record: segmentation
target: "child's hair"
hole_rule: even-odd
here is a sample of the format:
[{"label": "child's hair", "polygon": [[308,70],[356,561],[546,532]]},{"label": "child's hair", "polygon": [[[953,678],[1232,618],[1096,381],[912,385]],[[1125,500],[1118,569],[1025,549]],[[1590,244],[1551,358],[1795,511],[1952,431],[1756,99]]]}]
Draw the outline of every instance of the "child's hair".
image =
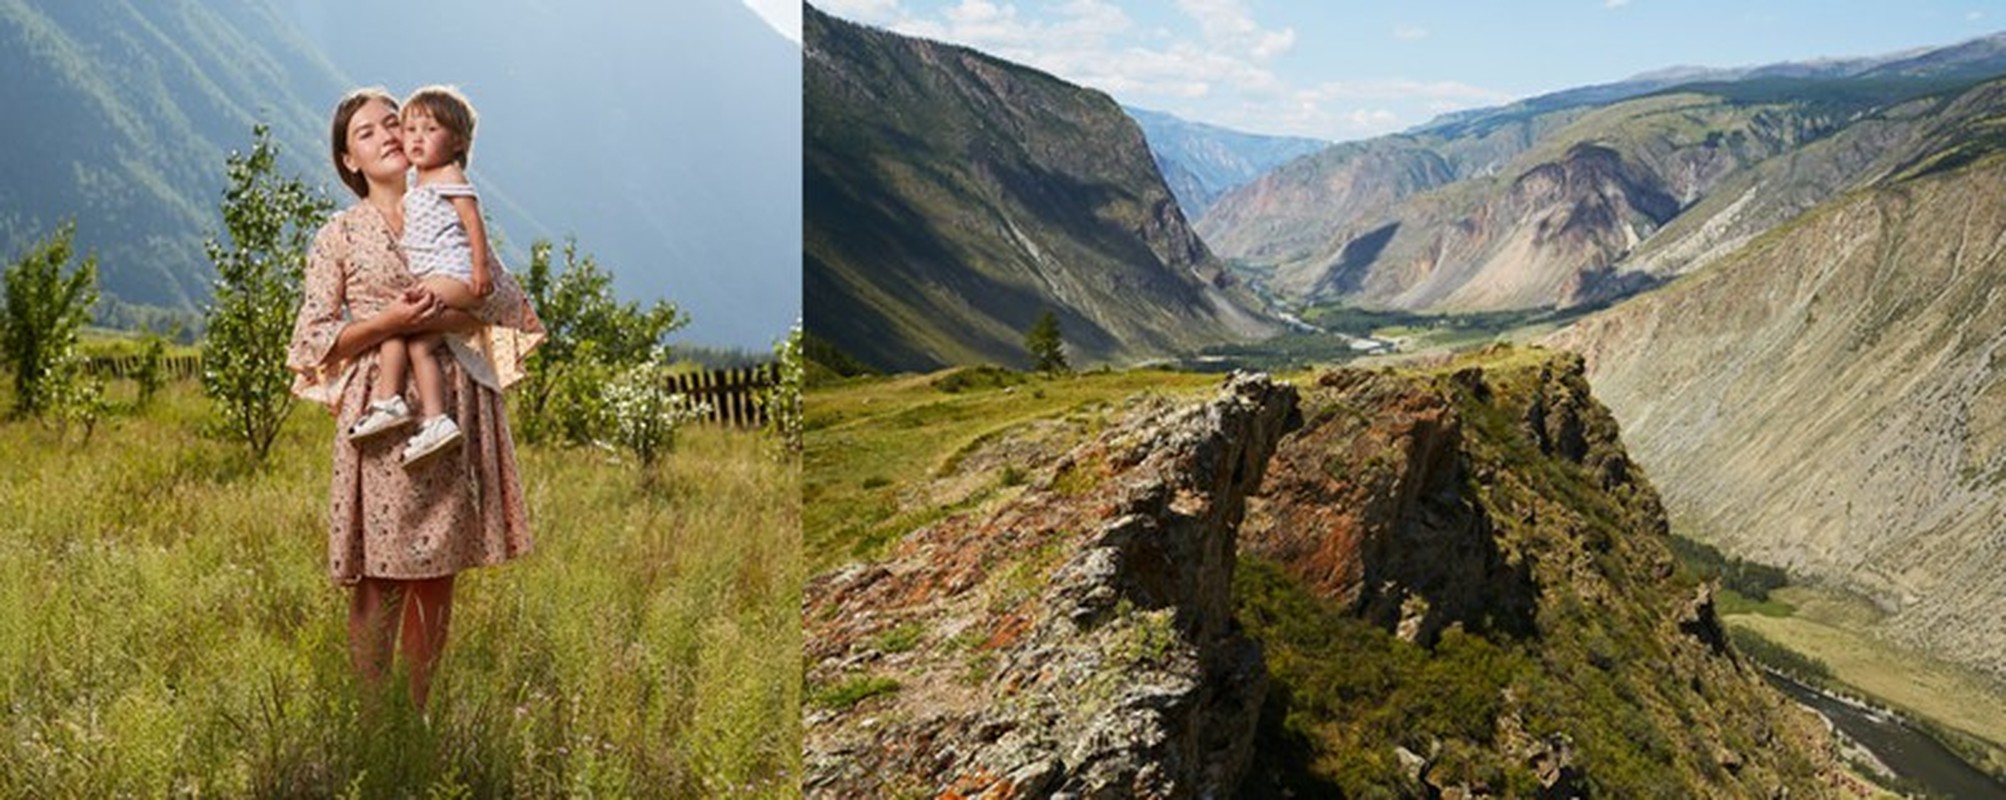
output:
[{"label": "child's hair", "polygon": [[455,87],[444,85],[433,85],[418,89],[406,99],[403,108],[406,115],[421,112],[431,117],[455,137],[460,147],[455,161],[463,169],[467,168],[472,146],[477,115],[470,103]]}]

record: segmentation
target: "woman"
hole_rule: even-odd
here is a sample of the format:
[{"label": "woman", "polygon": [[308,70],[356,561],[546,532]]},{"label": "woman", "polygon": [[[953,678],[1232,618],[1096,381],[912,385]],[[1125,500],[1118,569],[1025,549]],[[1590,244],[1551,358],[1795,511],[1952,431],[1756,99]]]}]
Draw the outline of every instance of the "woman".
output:
[{"label": "woman", "polygon": [[396,101],[379,88],[351,92],[335,108],[330,147],[337,173],[360,201],[337,213],[317,234],[306,267],[302,301],[287,362],[299,375],[294,392],[324,404],[337,416],[336,430],[345,430],[362,412],[377,378],[376,346],[388,338],[447,331],[452,345],[441,359],[450,410],[466,437],[458,453],[406,470],[393,439],[354,444],[336,435],[328,562],[333,579],[353,588],[348,619],[351,661],[367,685],[380,685],[400,636],[414,705],[426,707],[433,670],[445,645],[455,573],[468,568],[509,561],[532,545],[500,390],[519,376],[521,359],[542,337],[542,328],[519,287],[494,262],[495,289],[476,315],[447,308],[415,283],[397,246],[402,230],[401,205],[409,163],[403,153]]}]

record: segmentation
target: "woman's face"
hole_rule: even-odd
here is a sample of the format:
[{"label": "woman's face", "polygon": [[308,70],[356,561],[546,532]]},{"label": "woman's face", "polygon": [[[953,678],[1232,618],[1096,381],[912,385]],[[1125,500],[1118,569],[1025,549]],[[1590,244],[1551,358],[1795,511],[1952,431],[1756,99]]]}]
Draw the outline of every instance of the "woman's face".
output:
[{"label": "woman's face", "polygon": [[346,134],[346,152],[343,156],[344,166],[361,173],[373,183],[387,182],[401,177],[410,166],[403,149],[399,116],[394,108],[379,100],[369,100],[350,118]]}]

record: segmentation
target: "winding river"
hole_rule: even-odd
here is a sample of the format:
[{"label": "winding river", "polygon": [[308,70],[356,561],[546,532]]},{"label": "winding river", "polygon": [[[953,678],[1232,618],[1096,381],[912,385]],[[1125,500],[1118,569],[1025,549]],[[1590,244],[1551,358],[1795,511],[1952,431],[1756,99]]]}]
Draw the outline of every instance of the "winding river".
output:
[{"label": "winding river", "polygon": [[1983,798],[2006,798],[2006,784],[2001,784],[1961,759],[1935,739],[1907,725],[1897,717],[1857,706],[1831,697],[1779,674],[1765,670],[1771,682],[1799,702],[1817,711],[1830,720],[1842,733],[1868,750],[1890,769],[1934,797],[1976,800]]}]

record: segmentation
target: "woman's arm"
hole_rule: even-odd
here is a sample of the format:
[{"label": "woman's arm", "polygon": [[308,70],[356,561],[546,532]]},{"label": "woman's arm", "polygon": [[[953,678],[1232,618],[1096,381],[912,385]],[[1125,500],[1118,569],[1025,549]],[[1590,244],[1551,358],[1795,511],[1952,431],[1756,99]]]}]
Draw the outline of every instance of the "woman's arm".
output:
[{"label": "woman's arm", "polygon": [[324,360],[325,364],[335,364],[368,351],[387,339],[418,333],[459,328],[440,322],[448,309],[435,296],[419,287],[415,286],[405,291],[399,299],[371,317],[351,322],[340,330]]}]

